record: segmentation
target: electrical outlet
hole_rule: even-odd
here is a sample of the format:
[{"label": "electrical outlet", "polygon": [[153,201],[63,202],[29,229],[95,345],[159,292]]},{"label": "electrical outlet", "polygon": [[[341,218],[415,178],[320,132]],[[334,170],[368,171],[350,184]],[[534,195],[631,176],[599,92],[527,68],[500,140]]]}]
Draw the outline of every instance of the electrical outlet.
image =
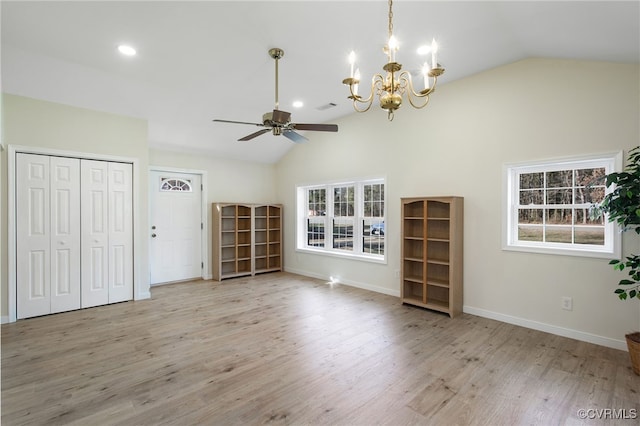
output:
[{"label": "electrical outlet", "polygon": [[573,302],[572,297],[562,297],[562,309],[571,311],[572,309]]},{"label": "electrical outlet", "polygon": [[401,271],[399,270],[395,270],[395,276],[396,278],[400,278],[401,275]]}]

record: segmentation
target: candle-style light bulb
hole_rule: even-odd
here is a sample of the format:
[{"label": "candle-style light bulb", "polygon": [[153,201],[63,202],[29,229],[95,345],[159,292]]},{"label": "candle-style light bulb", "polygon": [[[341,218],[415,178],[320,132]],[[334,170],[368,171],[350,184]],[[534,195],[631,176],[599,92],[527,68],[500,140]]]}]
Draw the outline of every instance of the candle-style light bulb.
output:
[{"label": "candle-style light bulb", "polygon": [[422,71],[424,78],[424,89],[427,90],[429,89],[429,76],[430,68],[428,63],[426,61],[423,66]]},{"label": "candle-style light bulb", "polygon": [[397,39],[392,35],[389,39],[388,45],[390,58],[390,62],[395,62],[395,53],[398,49],[399,45]]},{"label": "candle-style light bulb", "polygon": [[[360,79],[360,73],[359,69],[360,68],[356,69],[354,76],[355,80],[359,81]],[[355,83],[353,87],[354,87],[354,89],[353,91],[355,95],[357,95],[358,89],[358,83]]]},{"label": "candle-style light bulb", "polygon": [[350,77],[353,78],[354,78],[354,70],[355,58],[356,56],[354,51],[352,50],[349,55],[348,58],[348,59],[350,66]]},{"label": "candle-style light bulb", "polygon": [[436,68],[438,67],[437,56],[438,46],[434,38],[432,41],[431,47],[432,59],[432,68]]}]

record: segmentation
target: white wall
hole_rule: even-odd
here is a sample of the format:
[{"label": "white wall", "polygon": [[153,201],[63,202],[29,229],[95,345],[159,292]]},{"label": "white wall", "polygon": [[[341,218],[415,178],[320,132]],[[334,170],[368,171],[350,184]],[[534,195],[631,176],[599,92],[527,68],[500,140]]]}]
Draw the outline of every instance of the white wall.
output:
[{"label": "white wall", "polygon": [[[375,106],[368,113],[351,115],[338,122],[341,130],[336,134],[312,133],[310,143],[294,147],[277,166],[279,198],[289,213],[295,209],[295,185],[374,175],[386,175],[388,196],[387,241],[388,265],[296,252],[292,223],[288,223],[285,235],[285,269],[323,278],[336,274],[345,283],[396,295],[400,294],[400,280],[394,274],[400,267],[400,198],[407,196],[458,195],[465,197],[464,299],[465,311],[618,348],[624,348],[624,333],[640,328],[640,302],[619,302],[612,290],[621,276],[602,259],[507,252],[501,250],[502,188],[502,167],[504,163],[624,150],[625,154],[640,142],[640,75],[638,65],[542,59],[528,59],[438,87],[426,109],[417,111],[405,105],[396,114],[393,122],[387,122],[385,112]],[[640,250],[638,236],[624,235],[623,254]],[[561,296],[573,296],[573,311],[561,310]]]},{"label": "white wall", "polygon": [[212,240],[212,211],[211,204],[217,202],[258,203],[276,203],[275,172],[275,166],[270,164],[254,163],[231,160],[216,159],[208,156],[154,149],[150,149],[149,154],[149,162],[150,166],[205,171],[207,176],[206,188],[207,192],[207,249],[209,257],[207,276],[212,276],[212,258],[213,253]]},{"label": "white wall", "polygon": [[[139,181],[139,188],[147,188],[148,151],[147,146],[147,122],[143,120],[63,105],[14,95],[2,94],[3,141],[5,145],[13,145],[42,148],[50,150],[92,154],[100,156],[112,156],[125,157],[137,160]],[[136,254],[137,297],[149,292],[148,267],[148,245],[146,239],[138,238],[134,242]],[[3,321],[7,319],[8,311],[8,238],[2,238],[1,255],[0,291],[1,299],[0,309]],[[2,225],[2,235],[7,236],[7,219],[8,209],[7,177],[8,153],[5,149],[1,155],[1,183],[0,194]],[[143,213],[139,217],[139,229],[147,229],[148,191],[139,191],[138,206]],[[138,260],[145,259],[144,263]]]}]

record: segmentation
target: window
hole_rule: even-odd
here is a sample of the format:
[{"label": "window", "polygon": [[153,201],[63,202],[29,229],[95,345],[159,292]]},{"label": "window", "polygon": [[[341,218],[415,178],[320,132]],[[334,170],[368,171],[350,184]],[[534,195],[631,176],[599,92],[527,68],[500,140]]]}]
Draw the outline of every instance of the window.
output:
[{"label": "window", "polygon": [[385,206],[384,199],[384,183],[369,183],[363,185],[363,195],[364,211],[363,228],[365,231],[362,237],[362,246],[365,253],[384,255],[384,238],[385,234],[384,217]]},{"label": "window", "polygon": [[192,188],[191,185],[190,180],[186,179],[174,178],[161,178],[160,192],[173,191],[188,192],[192,192]]},{"label": "window", "polygon": [[307,201],[306,203],[308,207],[307,220],[307,246],[312,247],[324,247],[325,220],[326,212],[326,189],[322,188],[315,189],[309,189],[307,193]]},{"label": "window", "polygon": [[355,218],[354,216],[355,210],[354,185],[348,186],[339,186],[333,188],[333,205],[332,232],[333,230],[332,247],[335,249],[353,251],[353,243]]},{"label": "window", "polygon": [[297,249],[349,257],[357,257],[377,261],[385,261],[385,184],[383,179],[375,179],[298,187],[297,192],[298,216],[297,233]]},{"label": "window", "polygon": [[619,169],[621,164],[621,153],[601,156],[559,160],[505,166],[506,198],[506,218],[504,222],[503,249],[607,258],[620,257],[620,239],[615,224],[610,223],[603,217],[597,219],[590,217],[590,210],[592,206],[602,201],[606,191],[604,176]]}]

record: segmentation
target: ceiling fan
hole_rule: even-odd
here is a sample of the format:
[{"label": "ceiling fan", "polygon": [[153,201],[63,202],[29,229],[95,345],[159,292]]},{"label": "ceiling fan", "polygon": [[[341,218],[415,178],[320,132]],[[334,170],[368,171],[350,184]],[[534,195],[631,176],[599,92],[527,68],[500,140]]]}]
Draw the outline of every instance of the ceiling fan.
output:
[{"label": "ceiling fan", "polygon": [[272,48],[268,52],[271,57],[275,60],[275,107],[273,111],[265,113],[262,119],[262,123],[257,123],[234,121],[218,119],[212,120],[216,122],[252,125],[265,128],[239,139],[239,141],[247,141],[270,131],[276,136],[282,135],[294,142],[299,143],[309,140],[294,130],[300,130],[334,132],[338,132],[338,126],[335,124],[315,124],[293,123],[290,120],[291,113],[285,111],[279,110],[278,89],[278,61],[284,56],[284,50],[277,48]]}]

